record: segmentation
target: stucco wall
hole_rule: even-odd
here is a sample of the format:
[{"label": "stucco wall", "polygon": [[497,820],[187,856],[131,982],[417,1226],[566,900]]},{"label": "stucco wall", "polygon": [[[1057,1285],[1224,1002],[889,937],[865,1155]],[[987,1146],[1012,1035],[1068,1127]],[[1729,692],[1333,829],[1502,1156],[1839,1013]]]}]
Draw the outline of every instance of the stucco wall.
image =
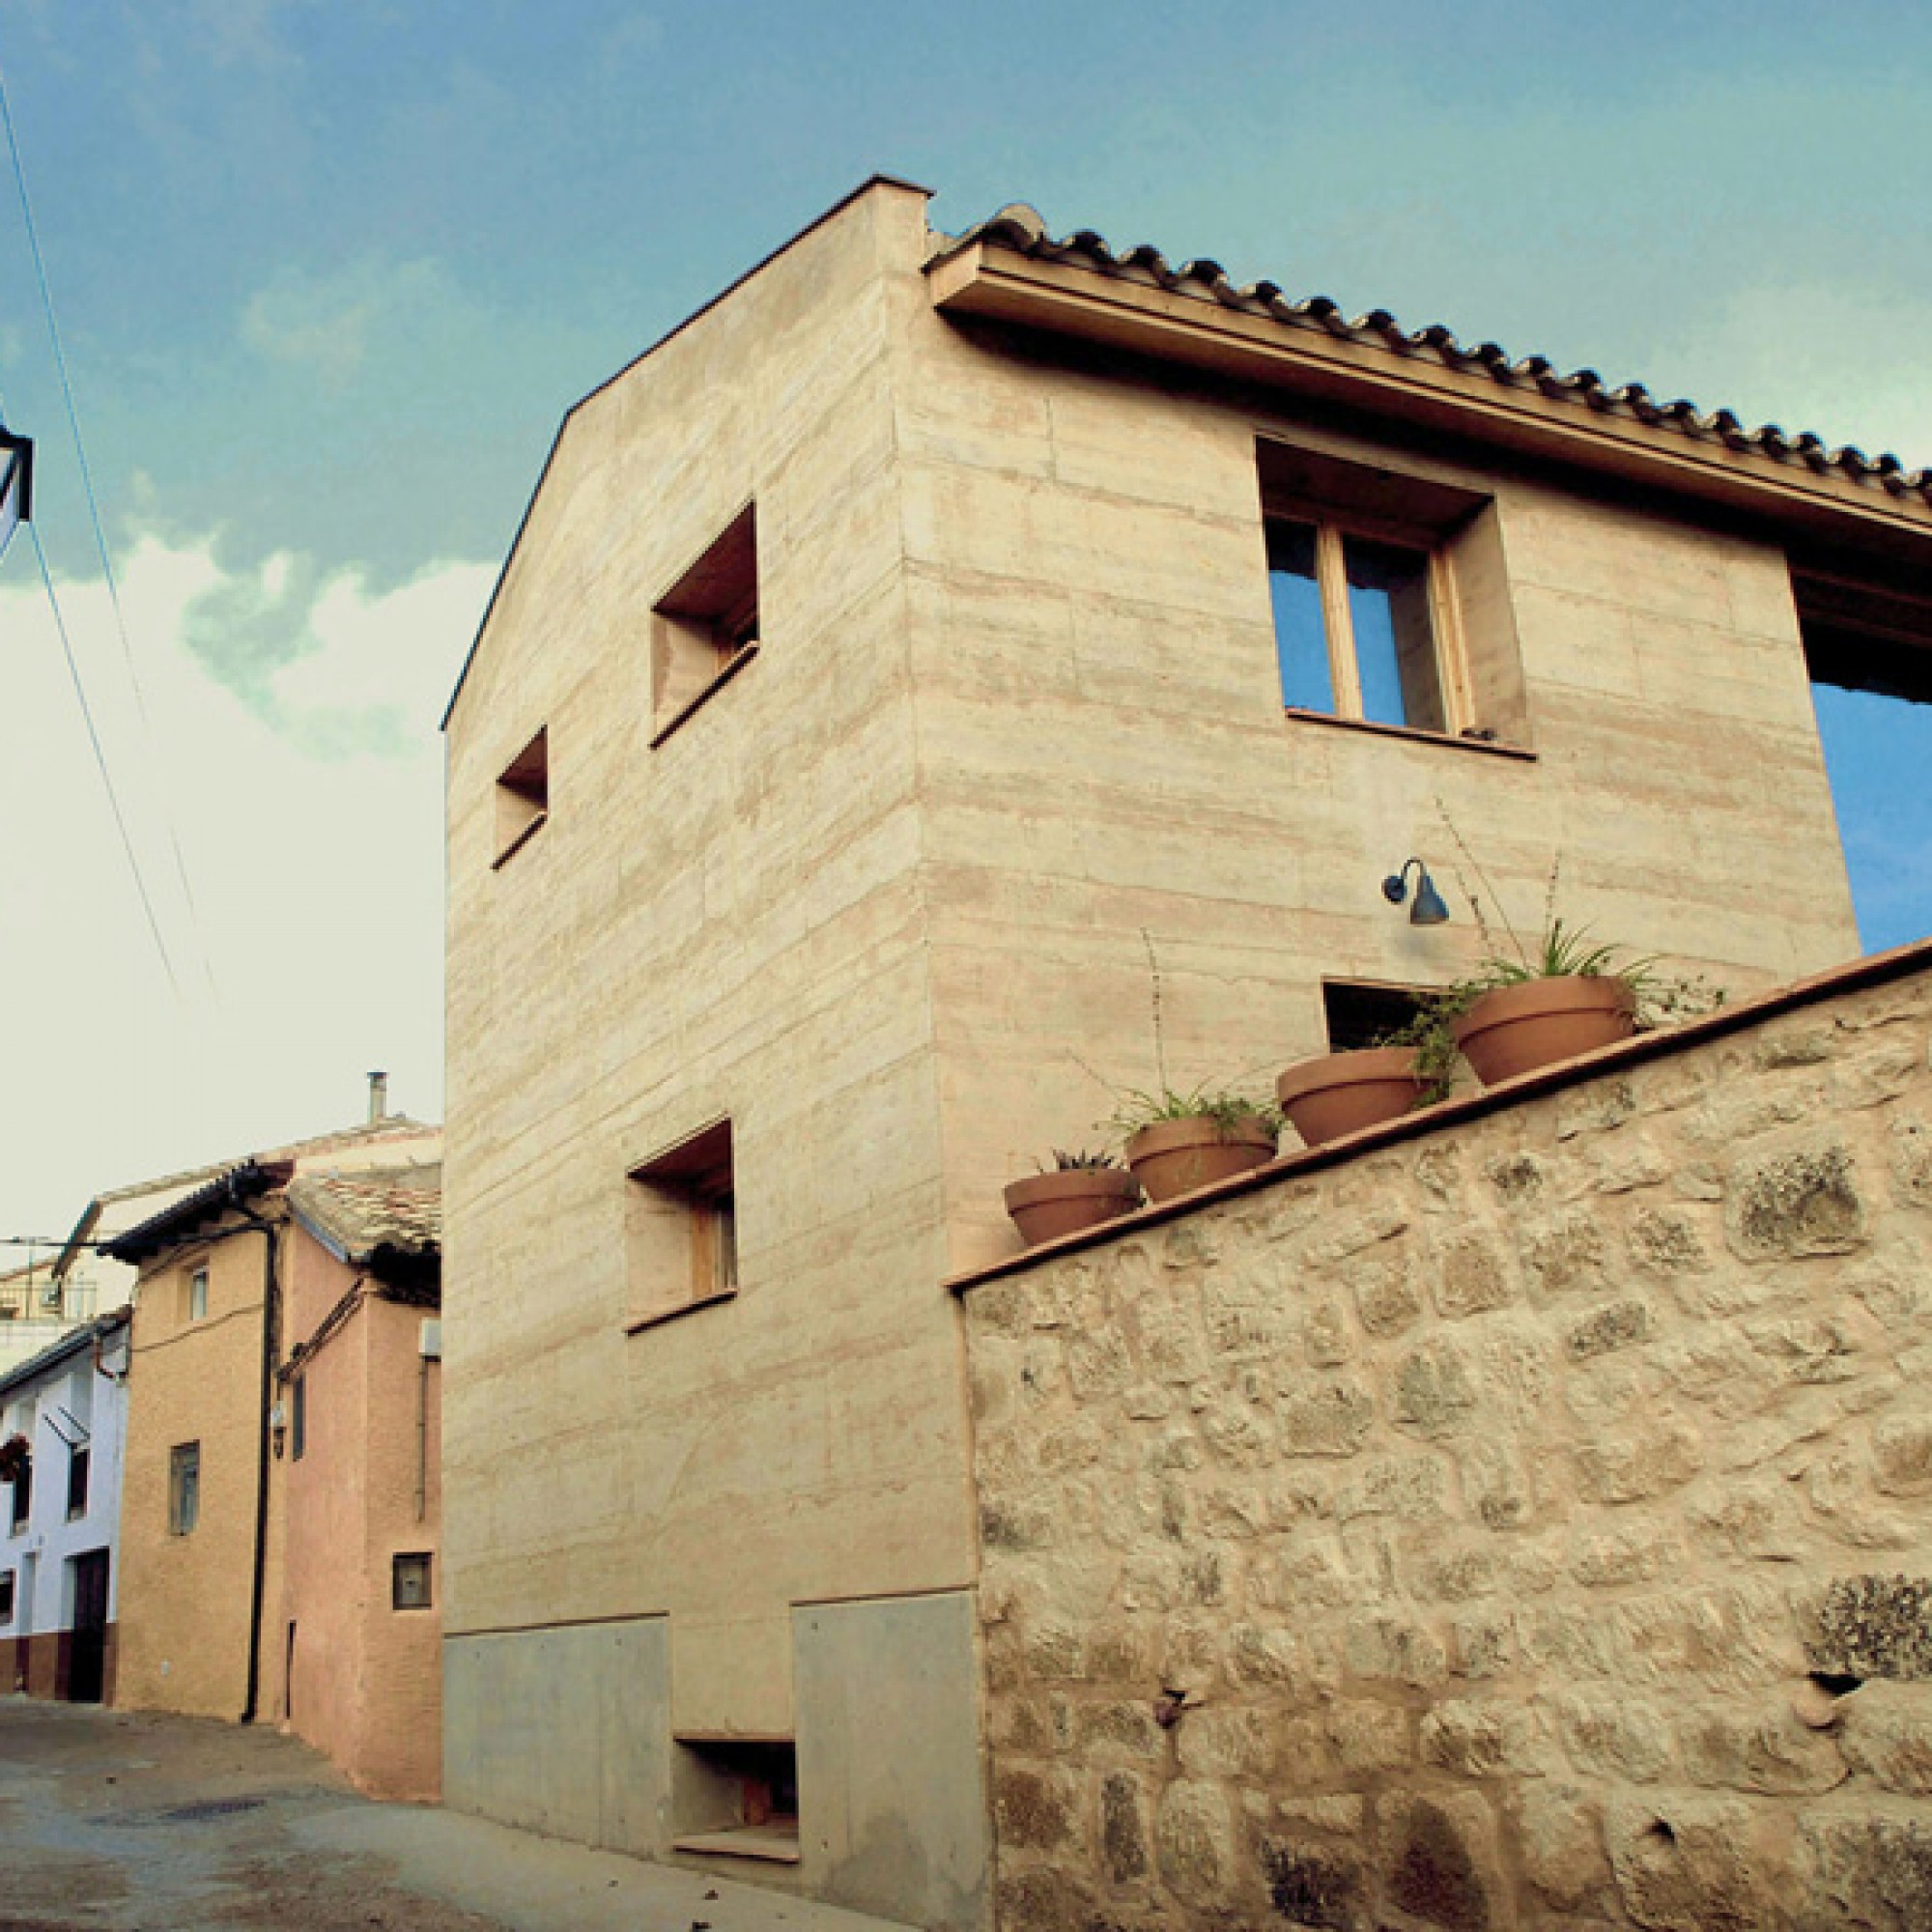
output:
[{"label": "stucco wall", "polygon": [[1932,951],[1900,970],[1862,969],[1789,1009],[1733,1015],[1501,1105],[1492,1103],[967,1288],[1003,1926],[1649,1927],[1921,1926],[1932,1922],[1932,1409],[1924,1391],[1932,1336]]},{"label": "stucco wall", "polygon": [[[14,1617],[0,1624],[0,1659],[12,1662],[12,1670],[0,1665],[0,1686],[47,1697],[67,1694],[66,1634],[71,1631],[74,1613],[74,1557],[105,1549],[109,1559],[108,1619],[112,1628],[120,1587],[118,1540],[126,1420],[126,1380],[97,1368],[93,1343],[9,1391],[0,1402],[0,1437],[12,1434],[31,1409],[34,1472],[29,1520],[17,1533],[12,1530],[12,1485],[0,1485],[0,1571],[12,1570],[15,1578]],[[84,1427],[90,1452],[85,1513],[70,1519],[67,1503],[71,1441],[77,1422]],[[109,1337],[106,1362],[125,1366],[125,1335]]]},{"label": "stucco wall", "polygon": [[[119,1704],[235,1719],[246,1706],[260,1464],[265,1236],[248,1230],[185,1247],[144,1268],[133,1317],[121,1547]],[[175,1536],[169,1528],[170,1456],[175,1444],[200,1442],[200,1509],[192,1534]],[[202,1265],[209,1270],[207,1315],[197,1321],[187,1320],[187,1280]],[[279,1572],[271,1546],[265,1604],[279,1597]]]},{"label": "stucco wall", "polygon": [[[304,1362],[305,1453],[296,1460],[292,1425],[275,1467],[276,1508],[287,1538],[282,1595],[270,1609],[271,1704],[297,1733],[326,1751],[362,1790],[386,1799],[433,1800],[440,1790],[441,1681],[439,1537],[440,1364],[423,1369],[418,1341],[425,1310],[389,1301],[297,1226],[290,1235],[283,1357],[314,1336],[352,1289],[360,1294],[355,1310]],[[404,1551],[432,1557],[432,1604],[426,1610],[393,1608],[392,1559]],[[278,1388],[285,1414],[293,1418],[293,1387]],[[289,1683],[290,1627],[294,1626],[293,1683]],[[419,1515],[417,1496],[419,1459],[424,1482]]]}]

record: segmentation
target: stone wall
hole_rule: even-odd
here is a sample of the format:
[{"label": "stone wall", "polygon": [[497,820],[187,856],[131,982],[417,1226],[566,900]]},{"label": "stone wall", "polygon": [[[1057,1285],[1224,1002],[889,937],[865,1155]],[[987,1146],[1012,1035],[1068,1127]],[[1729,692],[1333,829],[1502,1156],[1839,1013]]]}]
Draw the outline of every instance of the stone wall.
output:
[{"label": "stone wall", "polygon": [[1932,1925],[1932,948],[1822,983],[1394,1128],[1346,1153],[1291,1157],[1264,1179],[960,1283],[969,1319],[1001,1924],[1005,1927],[1750,1927]]}]

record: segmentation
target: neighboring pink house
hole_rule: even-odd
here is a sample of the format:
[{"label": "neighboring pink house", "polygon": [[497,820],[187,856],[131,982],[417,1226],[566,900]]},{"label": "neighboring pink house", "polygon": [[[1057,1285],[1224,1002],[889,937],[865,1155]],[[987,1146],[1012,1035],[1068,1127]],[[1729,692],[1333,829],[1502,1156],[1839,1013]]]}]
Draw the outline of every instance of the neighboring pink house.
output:
[{"label": "neighboring pink house", "polygon": [[283,1529],[282,1615],[274,1649],[286,1725],[333,1759],[362,1791],[387,1799],[435,1801],[440,1785],[440,1169],[434,1165],[299,1175],[287,1188],[290,1228],[274,1428]]}]

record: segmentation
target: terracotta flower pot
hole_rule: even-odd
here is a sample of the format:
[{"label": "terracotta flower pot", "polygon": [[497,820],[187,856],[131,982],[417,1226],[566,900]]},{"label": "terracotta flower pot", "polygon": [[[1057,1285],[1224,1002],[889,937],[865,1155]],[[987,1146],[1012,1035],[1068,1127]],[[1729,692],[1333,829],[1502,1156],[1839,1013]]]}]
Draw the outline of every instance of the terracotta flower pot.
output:
[{"label": "terracotta flower pot", "polygon": [[1140,1185],[1131,1174],[1120,1169],[1069,1169],[1045,1172],[1011,1182],[1004,1189],[1005,1204],[1023,1239],[1031,1247],[1105,1222],[1131,1210],[1140,1203]]},{"label": "terracotta flower pot", "polygon": [[1615,976],[1538,978],[1498,988],[1482,996],[1453,1026],[1458,1047],[1485,1085],[1494,1085],[1544,1066],[1566,1061],[1629,1037],[1634,1031],[1634,996],[1627,981]]},{"label": "terracotta flower pot", "polygon": [[1249,1114],[1224,1128],[1211,1116],[1156,1122],[1139,1130],[1128,1142],[1125,1151],[1128,1166],[1151,1202],[1162,1202],[1259,1166],[1275,1156],[1277,1141],[1274,1131],[1258,1116]]},{"label": "terracotta flower pot", "polygon": [[1427,1091],[1417,1074],[1414,1049],[1407,1047],[1378,1047],[1324,1055],[1296,1064],[1277,1076],[1277,1097],[1284,1113],[1307,1146],[1314,1147],[1406,1115],[1422,1104]]}]

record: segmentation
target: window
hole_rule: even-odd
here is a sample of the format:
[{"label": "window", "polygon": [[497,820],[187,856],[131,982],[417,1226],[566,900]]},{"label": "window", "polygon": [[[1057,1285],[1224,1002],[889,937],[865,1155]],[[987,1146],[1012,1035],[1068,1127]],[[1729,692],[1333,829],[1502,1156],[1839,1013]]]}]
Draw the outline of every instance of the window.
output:
[{"label": "window", "polygon": [[91,1453],[89,1446],[77,1444],[71,1448],[68,1476],[67,1518],[71,1521],[83,1518],[87,1513]]},{"label": "window", "polygon": [[548,752],[547,726],[541,727],[499,776],[496,789],[496,865],[500,866],[545,823],[548,815]]},{"label": "window", "polygon": [[291,1461],[301,1461],[305,1453],[306,1420],[305,1377],[297,1377],[290,1385],[291,1418]]},{"label": "window", "polygon": [[0,1571],[0,1623],[12,1622],[14,1614],[15,1574],[12,1569]]},{"label": "window", "polygon": [[428,1552],[396,1553],[392,1559],[392,1607],[399,1610],[432,1607],[432,1554]]},{"label": "window", "polygon": [[31,1455],[22,1458],[12,1487],[11,1530],[17,1534],[25,1529],[30,1519],[33,1483],[33,1467]]},{"label": "window", "polygon": [[629,1177],[627,1239],[633,1328],[735,1294],[740,1282],[731,1126],[728,1121],[717,1123],[633,1171]]},{"label": "window", "polygon": [[687,1734],[676,1741],[680,1747],[673,1767],[672,1805],[677,1832],[673,1849],[797,1863],[800,1811],[795,1744],[787,1739],[714,1739]]},{"label": "window", "polygon": [[1321,988],[1329,1052],[1343,1052],[1375,1046],[1416,1017],[1428,990],[1374,981],[1323,980]]},{"label": "window", "polygon": [[1291,708],[1439,732],[1448,730],[1450,715],[1440,659],[1440,639],[1447,628],[1447,589],[1435,553],[1350,529],[1334,522],[1307,523],[1276,518],[1267,523],[1269,573],[1284,699]]},{"label": "window", "polygon": [[199,1442],[195,1441],[174,1446],[170,1452],[169,1526],[171,1534],[183,1536],[192,1533],[198,1521],[200,1459]]},{"label": "window", "polygon": [[1525,714],[1498,532],[1489,499],[1467,489],[1264,440],[1258,453],[1270,594],[1284,703],[1292,712],[1478,740],[1521,736]]},{"label": "window", "polygon": [[756,653],[760,639],[754,507],[747,506],[653,607],[651,634],[654,745],[661,742]]},{"label": "window", "polygon": [[205,1266],[194,1269],[190,1275],[188,1284],[186,1319],[191,1321],[205,1320],[208,1310],[209,1270]]}]

